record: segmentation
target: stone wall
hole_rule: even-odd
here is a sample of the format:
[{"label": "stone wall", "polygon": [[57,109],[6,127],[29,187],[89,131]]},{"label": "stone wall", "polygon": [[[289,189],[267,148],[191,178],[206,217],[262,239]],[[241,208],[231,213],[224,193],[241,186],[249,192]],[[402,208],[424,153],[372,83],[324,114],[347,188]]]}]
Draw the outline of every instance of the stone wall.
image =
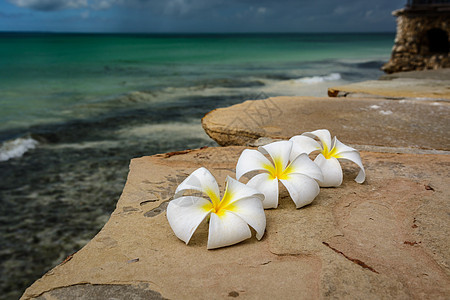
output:
[{"label": "stone wall", "polygon": [[[442,11],[412,10],[410,9],[404,9],[393,12],[397,17],[397,33],[390,61],[381,68],[387,73],[401,72],[406,71],[445,68],[450,68],[450,58],[448,48],[450,37],[450,10]],[[441,41],[436,50],[432,39],[437,37],[433,33],[441,34]],[[447,44],[442,40],[442,36],[447,38]],[[433,49],[430,49],[430,42]],[[430,30],[432,30],[430,37]]]}]

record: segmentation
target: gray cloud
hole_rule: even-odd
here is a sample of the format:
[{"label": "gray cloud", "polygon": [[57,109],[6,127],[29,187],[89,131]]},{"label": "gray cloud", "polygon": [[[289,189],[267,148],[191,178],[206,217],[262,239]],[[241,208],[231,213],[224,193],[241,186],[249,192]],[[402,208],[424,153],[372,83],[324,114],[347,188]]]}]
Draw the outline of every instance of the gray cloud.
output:
[{"label": "gray cloud", "polygon": [[17,6],[39,11],[54,11],[66,9],[72,9],[79,8],[87,6],[87,0],[8,0],[13,4]]},{"label": "gray cloud", "polygon": [[8,0],[14,5],[37,11],[50,11],[78,10],[77,14],[82,17],[98,24],[102,21],[102,26],[110,26],[111,30],[131,32],[140,31],[215,32],[308,32],[371,31],[395,31],[395,19],[390,15],[393,10],[403,7],[407,0],[383,0],[371,1],[349,0],[280,0],[276,1],[270,0]]},{"label": "gray cloud", "polygon": [[371,7],[375,6],[381,9],[390,10],[393,8],[399,8],[399,3],[405,4],[405,0],[379,0],[374,3],[370,2],[355,0],[317,0],[313,1],[307,0],[231,0],[227,1],[223,0],[167,0],[163,1],[157,0],[8,0],[14,5],[40,11],[54,11],[59,10],[84,8],[89,7],[95,9],[108,9],[115,6],[122,6],[130,8],[147,8],[159,13],[163,13],[169,15],[183,15],[199,13],[207,10],[216,12],[220,10],[227,11],[231,10],[252,9],[258,13],[262,13],[268,10],[303,16],[308,13],[321,14],[345,15],[367,7]]}]

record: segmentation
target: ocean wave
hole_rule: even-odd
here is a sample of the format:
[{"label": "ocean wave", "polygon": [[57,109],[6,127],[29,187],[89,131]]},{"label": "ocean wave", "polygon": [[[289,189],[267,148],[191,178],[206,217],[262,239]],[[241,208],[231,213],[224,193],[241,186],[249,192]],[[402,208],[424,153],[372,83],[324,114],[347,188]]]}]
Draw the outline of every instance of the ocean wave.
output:
[{"label": "ocean wave", "polygon": [[17,158],[22,156],[28,151],[35,148],[38,144],[38,142],[30,137],[22,137],[16,139],[3,142],[0,147],[0,161],[6,161],[12,158]]},{"label": "ocean wave", "polygon": [[297,83],[311,84],[315,84],[324,82],[329,81],[336,81],[341,79],[342,78],[340,73],[331,73],[331,74],[323,76],[304,77],[294,80]]}]

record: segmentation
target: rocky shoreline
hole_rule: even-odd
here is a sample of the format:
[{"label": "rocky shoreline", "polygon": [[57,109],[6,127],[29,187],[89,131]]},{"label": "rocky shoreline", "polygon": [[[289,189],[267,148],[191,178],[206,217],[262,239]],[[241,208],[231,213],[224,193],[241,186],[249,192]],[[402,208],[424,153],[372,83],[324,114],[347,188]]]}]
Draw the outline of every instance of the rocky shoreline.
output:
[{"label": "rocky shoreline", "polygon": [[331,97],[353,97],[376,98],[382,98],[394,100],[400,100],[404,99],[419,100],[446,101],[450,100],[450,69],[440,69],[436,70],[413,71],[390,74],[382,76],[379,80],[372,80],[341,86],[329,88],[327,93]]},{"label": "rocky shoreline", "polygon": [[[333,88],[341,98],[279,97],[247,102],[210,112],[202,120],[204,130],[222,146],[176,152],[132,159],[127,182],[115,210],[102,230],[84,247],[50,271],[26,290],[22,299],[162,299],[206,299],[229,298],[267,299],[276,297],[285,299],[328,298],[362,298],[366,299],[395,298],[429,299],[446,298],[450,295],[450,238],[446,229],[450,227],[449,213],[450,143],[449,131],[450,73],[446,70],[435,80],[429,72],[412,75],[405,79],[426,82],[417,89],[428,96],[422,97],[404,90],[395,90],[398,96],[386,95],[381,86],[386,83],[395,88],[397,79],[381,80],[377,88],[383,92],[355,92],[348,87]],[[234,246],[210,251],[206,250],[207,227],[200,227],[188,246],[175,237],[165,217],[165,209],[179,183],[196,168],[205,165],[222,184],[227,175],[233,176],[237,158],[244,149],[276,139],[285,139],[305,131],[327,128],[342,141],[359,149],[368,177],[364,184],[354,183],[357,168],[351,164],[344,164],[344,183],[338,188],[324,188],[312,204],[297,210],[286,192],[282,193],[279,208],[266,211],[268,225],[263,240],[250,239]],[[372,87],[373,83],[363,82],[357,88]]]}]

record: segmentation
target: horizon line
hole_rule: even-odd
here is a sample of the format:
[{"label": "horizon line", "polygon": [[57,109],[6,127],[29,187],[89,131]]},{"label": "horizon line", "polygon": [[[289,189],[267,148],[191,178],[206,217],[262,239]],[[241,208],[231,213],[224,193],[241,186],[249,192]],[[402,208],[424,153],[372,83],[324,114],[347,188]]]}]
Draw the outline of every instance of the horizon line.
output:
[{"label": "horizon line", "polygon": [[351,32],[353,31],[343,32],[329,32],[325,31],[315,32],[309,32],[303,31],[295,32],[291,31],[283,32],[284,31],[276,32],[212,32],[108,32],[94,31],[90,32],[86,31],[40,31],[18,30],[0,30],[0,34],[7,33],[48,34],[94,34],[99,35],[103,34],[108,35],[238,35],[261,34],[273,35],[284,34],[395,34],[397,31],[365,31],[357,32],[359,31]]}]

